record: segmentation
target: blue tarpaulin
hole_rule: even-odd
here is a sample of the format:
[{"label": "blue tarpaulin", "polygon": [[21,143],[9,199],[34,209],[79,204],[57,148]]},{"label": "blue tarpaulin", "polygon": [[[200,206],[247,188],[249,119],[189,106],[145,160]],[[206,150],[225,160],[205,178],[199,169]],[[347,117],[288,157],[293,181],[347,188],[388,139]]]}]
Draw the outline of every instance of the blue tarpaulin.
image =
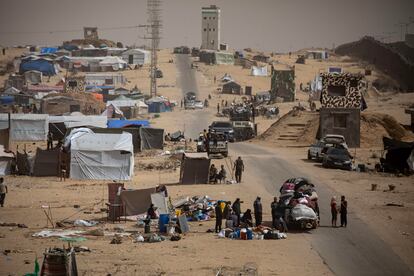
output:
[{"label": "blue tarpaulin", "polygon": [[43,75],[47,76],[56,75],[56,71],[53,62],[49,61],[45,59],[36,59],[30,60],[32,59],[28,59],[26,60],[22,60],[21,64],[20,65],[20,73],[25,73],[23,72],[34,70],[42,72]]},{"label": "blue tarpaulin", "polygon": [[43,54],[53,54],[57,52],[58,50],[58,48],[56,47],[42,47],[40,53]]},{"label": "blue tarpaulin", "polygon": [[145,127],[149,127],[150,125],[150,124],[148,120],[108,120],[107,124],[108,128],[116,128],[135,127],[140,126]]}]

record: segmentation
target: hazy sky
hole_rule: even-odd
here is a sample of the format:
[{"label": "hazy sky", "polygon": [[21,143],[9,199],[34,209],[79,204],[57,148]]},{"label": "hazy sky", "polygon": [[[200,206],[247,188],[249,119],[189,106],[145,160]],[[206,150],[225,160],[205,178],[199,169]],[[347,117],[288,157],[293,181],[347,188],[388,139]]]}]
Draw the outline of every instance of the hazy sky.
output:
[{"label": "hazy sky", "polygon": [[[309,47],[329,47],[356,40],[365,35],[392,36],[388,40],[400,39],[401,33],[398,23],[408,22],[410,16],[414,19],[414,0],[246,0],[164,0],[162,6],[163,25],[161,47],[171,47],[180,45],[199,46],[201,42],[201,7],[216,3],[221,9],[221,40],[236,49],[248,47],[274,51],[286,51]],[[143,29],[128,29],[104,30],[109,27],[132,26],[146,23],[146,0],[0,0],[0,45],[30,44],[45,45],[59,45],[65,40],[83,37],[82,26],[98,26],[100,37],[131,44],[141,45],[147,42],[141,38],[146,34]],[[409,28],[410,33],[414,33],[414,22]]]}]

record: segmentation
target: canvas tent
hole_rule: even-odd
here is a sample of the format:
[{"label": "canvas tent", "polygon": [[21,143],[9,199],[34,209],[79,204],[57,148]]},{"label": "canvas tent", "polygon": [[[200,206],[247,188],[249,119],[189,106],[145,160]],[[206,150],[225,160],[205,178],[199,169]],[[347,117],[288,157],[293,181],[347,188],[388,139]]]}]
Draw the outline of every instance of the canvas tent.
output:
[{"label": "canvas tent", "polygon": [[[45,141],[47,134],[49,130],[48,126],[49,122],[49,118],[47,114],[11,114],[10,129],[10,140],[15,141]],[[8,114],[0,114],[0,129],[8,129]]]},{"label": "canvas tent", "polygon": [[224,84],[222,89],[222,93],[227,94],[240,94],[242,93],[242,89],[241,86],[234,81],[230,81]]},{"label": "canvas tent", "polygon": [[58,140],[63,138],[65,136],[67,129],[82,127],[86,127],[107,128],[107,117],[103,116],[97,116],[89,115],[91,116],[79,115],[71,115],[69,116],[49,116],[49,130],[53,133],[53,137]]},{"label": "canvas tent", "polygon": [[171,105],[169,101],[163,98],[159,97],[155,97],[150,99],[145,103],[148,105],[148,112],[151,113],[158,113],[171,111]]},{"label": "canvas tent", "polygon": [[130,49],[122,53],[122,55],[121,55],[124,61],[125,61],[129,64],[133,64],[140,65],[147,64],[150,60],[150,52],[145,50],[139,49]]},{"label": "canvas tent", "polygon": [[14,154],[10,152],[5,152],[4,146],[2,145],[0,145],[0,176],[9,175],[11,170],[11,163],[14,158]]},{"label": "canvas tent", "polygon": [[259,66],[252,66],[251,71],[251,75],[254,76],[267,76],[268,72],[267,70],[267,66],[257,67]]},{"label": "canvas tent", "polygon": [[164,137],[164,129],[141,127],[140,130],[141,146],[141,150],[152,149],[163,149]]},{"label": "canvas tent", "polygon": [[116,128],[135,127],[149,127],[150,125],[149,121],[147,120],[108,120],[107,124],[108,128]]},{"label": "canvas tent", "polygon": [[109,57],[105,57],[101,62],[100,60],[99,65],[102,67],[112,68],[113,71],[116,71],[121,70],[126,68],[127,63],[123,60],[120,58],[116,56],[107,56]]},{"label": "canvas tent", "polygon": [[121,134],[100,134],[86,131],[70,138],[71,161],[70,168],[70,177],[76,179],[114,180],[132,180],[134,164],[132,134],[124,132]]},{"label": "canvas tent", "polygon": [[26,71],[24,74],[25,79],[26,83],[38,84],[42,82],[42,72],[33,70],[29,70],[31,71]]},{"label": "canvas tent", "polygon": [[156,188],[146,188],[148,189],[132,190],[122,190],[120,195],[121,200],[125,207],[126,212],[125,216],[130,216],[137,215],[145,213],[149,207],[151,203],[151,194],[156,193]]},{"label": "canvas tent", "polygon": [[215,64],[219,64],[217,65],[224,64],[233,65],[234,63],[234,56],[232,53],[224,52],[215,52],[214,56],[215,58]]},{"label": "canvas tent", "polygon": [[37,148],[36,155],[34,160],[33,175],[36,176],[59,176],[59,161],[60,149],[50,150],[43,150],[39,148]]},{"label": "canvas tent", "polygon": [[209,176],[210,160],[207,153],[184,153],[181,164],[180,177],[180,184],[205,184],[209,182]]},{"label": "canvas tent", "polygon": [[29,56],[21,59],[20,68],[20,73],[22,74],[27,71],[36,70],[34,71],[39,71],[44,75],[49,76],[56,75],[58,70],[55,67],[53,60],[46,58],[39,57],[35,56]]}]

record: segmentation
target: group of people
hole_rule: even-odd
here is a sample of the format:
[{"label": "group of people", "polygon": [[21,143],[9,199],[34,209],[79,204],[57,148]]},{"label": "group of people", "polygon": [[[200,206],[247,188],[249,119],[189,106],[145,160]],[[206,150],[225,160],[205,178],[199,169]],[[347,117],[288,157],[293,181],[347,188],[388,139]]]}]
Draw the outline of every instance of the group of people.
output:
[{"label": "group of people", "polygon": [[[226,181],[227,176],[227,172],[225,169],[224,165],[221,165],[220,170],[219,172],[217,168],[213,163],[210,167],[209,172],[209,182],[212,183],[225,183]],[[236,182],[241,184],[242,174],[244,171],[244,163],[240,156],[238,157],[234,163],[234,167],[233,168],[235,176]]]},{"label": "group of people", "polygon": [[332,222],[332,227],[337,227],[337,219],[338,211],[340,214],[340,227],[347,227],[347,213],[348,203],[344,196],[341,196],[341,200],[340,205],[339,207],[336,200],[336,196],[332,197],[330,207],[331,205],[331,213],[332,217],[331,224]]},{"label": "group of people", "polygon": [[[222,228],[222,222],[224,218],[226,221],[226,227],[253,227],[253,222],[252,209],[247,209],[242,215],[241,208],[241,203],[244,203],[238,197],[231,206],[231,201],[220,201],[216,204],[215,209],[216,220],[215,229],[216,233],[220,232]],[[279,231],[287,232],[288,230],[287,226],[283,218],[284,216],[284,208],[282,208],[277,199],[276,196],[271,204],[272,214],[272,227],[281,230]],[[255,221],[254,225],[257,227],[263,224],[263,209],[261,199],[258,195],[253,204],[253,209]]]}]

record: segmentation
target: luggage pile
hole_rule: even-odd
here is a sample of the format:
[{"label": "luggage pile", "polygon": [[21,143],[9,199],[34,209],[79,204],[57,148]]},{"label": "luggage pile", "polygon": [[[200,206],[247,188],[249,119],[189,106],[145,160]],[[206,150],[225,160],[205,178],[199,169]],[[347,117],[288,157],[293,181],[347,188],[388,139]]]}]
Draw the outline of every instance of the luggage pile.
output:
[{"label": "luggage pile", "polygon": [[188,197],[178,200],[172,204],[175,210],[176,214],[181,215],[185,214],[188,221],[205,221],[210,220],[211,216],[214,216],[214,206],[217,200],[211,200],[207,195],[199,197],[200,196]]},{"label": "luggage pile", "polygon": [[296,224],[302,229],[309,228],[316,228],[319,222],[319,216],[318,197],[314,185],[304,178],[291,178],[284,182],[280,189],[280,203],[285,209],[285,220],[289,225]]}]

